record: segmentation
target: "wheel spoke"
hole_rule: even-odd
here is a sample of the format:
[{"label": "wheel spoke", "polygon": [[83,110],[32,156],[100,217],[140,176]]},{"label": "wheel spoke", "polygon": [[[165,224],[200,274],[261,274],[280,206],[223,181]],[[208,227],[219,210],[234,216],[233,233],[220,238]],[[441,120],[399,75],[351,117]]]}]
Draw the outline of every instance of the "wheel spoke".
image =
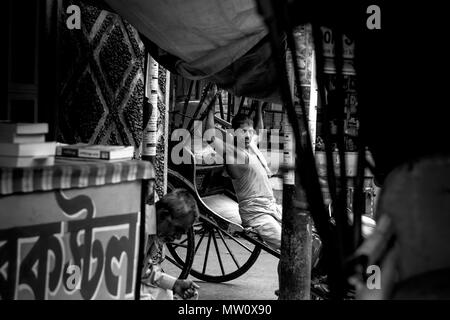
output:
[{"label": "wheel spoke", "polygon": [[215,235],[215,229],[213,229],[213,239],[214,245],[216,249],[216,253],[218,258],[219,264],[221,269],[222,275],[225,275],[225,273],[223,265],[219,251],[218,245],[217,242]]},{"label": "wheel spoke", "polygon": [[183,267],[171,257],[169,256],[164,257],[170,262],[176,266],[177,267],[181,269],[183,269]]},{"label": "wheel spoke", "polygon": [[186,242],[187,240],[188,242],[188,237],[185,238],[187,239],[185,239],[179,243],[180,245]]},{"label": "wheel spoke", "polygon": [[247,251],[251,253],[253,251],[245,245],[230,234],[228,232],[222,231],[227,235],[234,241],[247,250]]},{"label": "wheel spoke", "polygon": [[183,245],[184,243],[188,241],[188,239],[190,238],[186,237],[187,238],[182,241],[178,243],[172,242],[170,244],[175,247],[179,247],[180,246],[186,248],[187,248],[187,245]]},{"label": "wheel spoke", "polygon": [[170,244],[174,247],[182,247],[187,249],[187,245],[184,245],[180,243],[179,244],[177,243],[172,243]]},{"label": "wheel spoke", "polygon": [[198,243],[197,244],[197,245],[194,251],[194,255],[196,254],[199,247],[203,239],[206,234],[206,230],[204,229],[203,228],[203,233]]},{"label": "wheel spoke", "polygon": [[207,262],[209,253],[209,249],[211,241],[211,232],[209,232],[209,235],[206,249],[204,262],[203,267],[202,275],[203,274],[205,274]]},{"label": "wheel spoke", "polygon": [[226,242],[220,230],[218,230],[218,233],[221,238],[222,241],[227,249],[238,269],[240,268],[240,265],[236,259],[234,255],[226,243]]}]

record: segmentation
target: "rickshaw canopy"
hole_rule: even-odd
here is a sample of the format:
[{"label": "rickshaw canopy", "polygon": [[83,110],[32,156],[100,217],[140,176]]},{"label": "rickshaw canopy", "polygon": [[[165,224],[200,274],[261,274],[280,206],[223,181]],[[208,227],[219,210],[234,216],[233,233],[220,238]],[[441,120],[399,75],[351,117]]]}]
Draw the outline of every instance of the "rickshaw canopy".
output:
[{"label": "rickshaw canopy", "polygon": [[279,102],[270,47],[267,37],[268,32],[263,20],[257,11],[255,0],[193,0],[189,1],[181,0],[131,0],[127,1],[115,0],[105,0],[109,5],[136,28],[144,38],[157,46],[163,56],[170,56],[170,59],[155,59],[166,68],[184,77],[192,80],[207,79],[216,83],[221,87],[230,91],[239,96],[246,96],[275,102]]}]

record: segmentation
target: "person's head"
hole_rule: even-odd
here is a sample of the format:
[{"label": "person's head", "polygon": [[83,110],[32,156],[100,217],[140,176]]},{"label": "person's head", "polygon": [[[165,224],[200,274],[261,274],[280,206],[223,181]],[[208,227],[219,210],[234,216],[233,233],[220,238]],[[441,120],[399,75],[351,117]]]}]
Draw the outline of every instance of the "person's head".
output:
[{"label": "person's head", "polygon": [[235,131],[235,133],[237,137],[242,139],[243,138],[245,145],[246,148],[248,148],[250,143],[252,140],[255,133],[255,130],[253,126],[253,121],[247,115],[241,114],[237,114],[232,120],[232,127]]},{"label": "person's head", "polygon": [[176,189],[169,193],[168,193],[155,204],[157,219],[157,234],[163,241],[168,242],[178,239],[187,232],[199,215],[198,208],[195,200],[191,194],[185,189]]}]

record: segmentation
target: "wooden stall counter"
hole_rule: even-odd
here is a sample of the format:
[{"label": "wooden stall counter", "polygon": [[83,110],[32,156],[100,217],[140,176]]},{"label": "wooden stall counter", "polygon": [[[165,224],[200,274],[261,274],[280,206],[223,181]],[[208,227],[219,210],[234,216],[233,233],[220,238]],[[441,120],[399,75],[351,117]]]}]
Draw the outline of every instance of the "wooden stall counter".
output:
[{"label": "wooden stall counter", "polygon": [[154,178],[154,169],[148,161],[124,161],[111,163],[87,162],[75,162],[58,163],[53,166],[21,168],[0,168],[0,299],[134,299],[137,274],[142,205],[141,197],[143,182]]}]

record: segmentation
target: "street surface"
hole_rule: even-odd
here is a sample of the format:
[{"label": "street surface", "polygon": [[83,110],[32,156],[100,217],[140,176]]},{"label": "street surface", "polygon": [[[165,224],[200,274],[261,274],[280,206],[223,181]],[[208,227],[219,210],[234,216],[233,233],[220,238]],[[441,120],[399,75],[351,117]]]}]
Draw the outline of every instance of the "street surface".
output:
[{"label": "street surface", "polygon": [[[205,282],[197,279],[191,275],[189,277],[193,279],[200,287],[199,292],[199,300],[274,300],[278,297],[273,293],[278,287],[277,265],[279,260],[262,250],[256,262],[247,272],[235,279],[224,283],[215,283]],[[211,240],[207,262],[206,274],[217,275],[222,275],[221,270],[213,240]],[[227,249],[223,244],[221,239],[217,236],[216,240],[225,273],[233,271],[237,269],[236,265]],[[247,251],[238,244],[225,237],[225,241],[239,264],[242,265],[247,259],[249,255]],[[194,259],[193,268],[201,272],[203,267],[207,245],[207,240],[205,236]],[[165,272],[175,276],[179,274],[179,269],[175,266],[166,261],[163,265]],[[243,239],[242,243],[246,245],[251,249],[254,247]],[[196,234],[196,245],[200,239],[200,236]],[[170,257],[170,252],[166,254]]]}]

